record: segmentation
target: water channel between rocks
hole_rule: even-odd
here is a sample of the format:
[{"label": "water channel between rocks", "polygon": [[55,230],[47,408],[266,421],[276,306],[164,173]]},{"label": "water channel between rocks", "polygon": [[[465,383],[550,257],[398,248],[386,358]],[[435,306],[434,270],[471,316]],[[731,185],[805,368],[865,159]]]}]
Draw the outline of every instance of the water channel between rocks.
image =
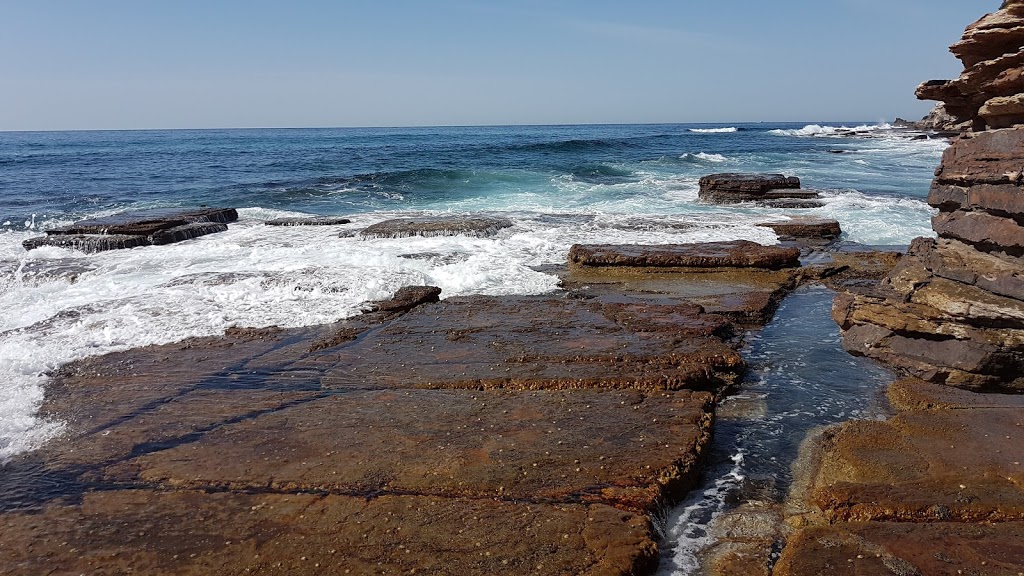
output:
[{"label": "water channel between rocks", "polygon": [[891,372],[875,362],[850,355],[842,349],[840,333],[830,314],[834,292],[821,286],[808,286],[793,293],[782,304],[771,322],[761,331],[749,334],[743,355],[751,367],[740,390],[719,406],[714,438],[703,481],[684,502],[669,512],[666,520],[660,576],[700,575],[700,553],[715,542],[708,525],[719,515],[749,501],[781,502],[793,481],[791,467],[806,433],[818,427],[856,418],[878,418],[889,410],[882,391],[895,378]]}]

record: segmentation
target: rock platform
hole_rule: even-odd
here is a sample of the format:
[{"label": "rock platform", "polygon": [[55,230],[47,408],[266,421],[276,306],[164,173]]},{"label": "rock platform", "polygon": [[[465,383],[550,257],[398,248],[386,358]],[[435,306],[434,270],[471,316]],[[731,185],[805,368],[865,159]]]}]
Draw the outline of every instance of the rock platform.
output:
[{"label": "rock platform", "polygon": [[[0,482],[1,573],[160,571],[183,573],[409,573],[651,574],[658,563],[658,538],[652,518],[695,486],[711,436],[715,402],[738,382],[746,366],[738,351],[744,331],[759,326],[801,278],[801,268],[776,268],[767,260],[687,271],[661,267],[636,274],[617,267],[567,267],[560,271],[565,290],[545,296],[451,298],[438,302],[438,289],[410,286],[362,315],[335,324],[296,329],[231,329],[223,336],[141,348],[78,361],[55,372],[42,411],[67,423],[66,435],[9,463]],[[707,247],[708,252],[738,254],[738,244]],[[627,253],[601,247],[607,258],[625,258]]]},{"label": "rock platform", "polygon": [[513,222],[505,218],[483,217],[476,216],[454,217],[437,216],[433,217],[405,218],[388,220],[369,226],[360,232],[360,236],[364,238],[401,238],[417,236],[449,236],[462,235],[478,237],[488,237],[497,234],[500,230],[513,226]]},{"label": "rock platform", "polygon": [[165,245],[227,230],[227,223],[236,221],[238,217],[236,209],[208,208],[189,209],[168,208],[125,212],[102,218],[80,221],[68,226],[46,230],[46,236],[24,240],[23,245],[26,250],[47,246],[75,249],[89,253],[154,245]]},{"label": "rock platform", "polygon": [[813,201],[819,197],[818,192],[800,189],[800,180],[795,177],[787,177],[781,174],[720,173],[705,176],[700,179],[698,196],[700,200],[711,203],[726,204],[745,202],[755,202],[782,207],[804,208],[820,206],[821,203]]}]

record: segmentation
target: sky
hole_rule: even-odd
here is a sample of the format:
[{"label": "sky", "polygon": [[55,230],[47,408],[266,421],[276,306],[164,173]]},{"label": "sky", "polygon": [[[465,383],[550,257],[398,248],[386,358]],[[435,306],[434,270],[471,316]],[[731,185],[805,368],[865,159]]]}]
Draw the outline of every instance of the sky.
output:
[{"label": "sky", "polygon": [[787,121],[877,121],[924,116],[932,104],[915,100],[913,90],[922,80],[957,77],[963,67],[947,50],[970,22],[999,7],[1000,0],[401,0],[236,0],[0,0],[0,130],[136,129],[159,128],[300,127]]}]

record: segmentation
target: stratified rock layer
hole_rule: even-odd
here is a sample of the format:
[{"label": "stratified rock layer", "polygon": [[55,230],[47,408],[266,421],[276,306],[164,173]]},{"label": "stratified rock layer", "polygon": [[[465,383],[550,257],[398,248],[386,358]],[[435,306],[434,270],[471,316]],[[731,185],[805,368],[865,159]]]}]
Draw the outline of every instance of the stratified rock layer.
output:
[{"label": "stratified rock layer", "polygon": [[47,246],[75,249],[90,253],[103,251],[174,243],[228,230],[226,223],[236,221],[238,217],[235,209],[204,208],[196,209],[182,209],[168,208],[126,212],[106,217],[77,222],[69,226],[47,230],[45,236],[24,240],[23,245],[26,250]]},{"label": "stratified rock layer", "polygon": [[348,224],[351,220],[343,217],[327,216],[320,216],[318,217],[293,217],[279,218],[265,221],[264,224],[271,226],[328,226]]},{"label": "stratified rock layer", "polygon": [[923,83],[917,88],[917,96],[922,99],[937,100],[943,103],[945,110],[959,122],[971,122],[976,131],[986,128],[1002,128],[1024,123],[1024,104],[1021,99],[1024,92],[1024,4],[1019,0],[1007,0],[999,11],[985,16],[967,27],[962,39],[950,47],[951,52],[964,63],[965,70],[957,80],[934,80]]},{"label": "stratified rock layer", "polygon": [[569,260],[572,265],[583,267],[631,267],[652,270],[663,268],[752,268],[775,269],[799,266],[799,249],[790,247],[766,246],[753,242],[741,240],[728,242],[664,245],[574,245],[569,252]]},{"label": "stratified rock layer", "polygon": [[818,198],[818,194],[813,191],[800,190],[800,180],[795,177],[787,177],[781,174],[762,174],[723,173],[704,176],[699,181],[699,198],[706,202],[725,204],[753,201],[763,202],[793,200],[806,200]]},{"label": "stratified rock layer", "polygon": [[793,495],[795,508],[803,512],[790,523],[801,526],[814,523],[790,538],[774,573],[788,575],[839,574],[1019,574],[1024,568],[1024,399],[1021,395],[980,394],[908,378],[892,384],[887,392],[899,414],[885,421],[853,421],[827,429],[815,442],[817,457],[802,490]]},{"label": "stratified rock layer", "polygon": [[945,153],[930,193],[929,202],[940,211],[932,223],[940,239],[916,239],[901,264],[876,288],[864,288],[839,295],[833,315],[844,331],[844,344],[850,352],[875,357],[922,379],[973,389],[1002,388],[1024,390],[1024,226],[1024,130],[1006,129],[979,133],[956,140]]}]

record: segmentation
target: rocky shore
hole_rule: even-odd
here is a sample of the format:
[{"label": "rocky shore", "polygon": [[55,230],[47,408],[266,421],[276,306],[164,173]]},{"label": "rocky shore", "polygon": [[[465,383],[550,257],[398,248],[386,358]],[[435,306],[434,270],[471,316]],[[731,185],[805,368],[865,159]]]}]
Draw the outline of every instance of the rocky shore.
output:
[{"label": "rocky shore", "polygon": [[918,238],[894,270],[876,285],[850,286],[837,296],[832,314],[843,330],[845,347],[852,353],[879,359],[907,375],[887,388],[887,396],[896,414],[884,421],[854,421],[824,430],[806,441],[798,467],[802,476],[789,497],[784,514],[789,538],[773,573],[781,575],[844,574],[882,575],[981,574],[1018,575],[1024,573],[1024,392],[1024,292],[1020,278],[1024,265],[1024,115],[1012,104],[1024,96],[1024,1],[1008,0],[999,11],[974,22],[951,50],[966,66],[959,80],[926,82],[917,90],[920,97],[940,100],[955,121],[967,123],[974,129],[953,142],[944,155],[930,192],[929,203],[939,211],[932,221],[938,239]]}]

